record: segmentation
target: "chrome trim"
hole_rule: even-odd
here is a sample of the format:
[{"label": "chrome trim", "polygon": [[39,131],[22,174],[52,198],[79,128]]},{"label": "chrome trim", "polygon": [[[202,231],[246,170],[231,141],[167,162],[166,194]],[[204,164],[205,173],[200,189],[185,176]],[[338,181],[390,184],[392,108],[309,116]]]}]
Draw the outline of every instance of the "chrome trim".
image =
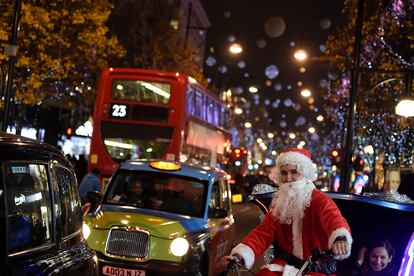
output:
[{"label": "chrome trim", "polygon": [[[146,230],[139,227],[123,226],[115,226],[110,228],[105,244],[105,252],[108,256],[122,258],[126,259],[130,259],[132,258],[139,261],[143,261],[147,259],[149,255],[150,243],[150,232]],[[138,232],[146,234],[147,238],[146,245],[144,249],[145,253],[145,256],[141,257],[127,256],[119,255],[115,253],[112,253],[108,252],[108,248],[111,236],[113,231],[117,231],[117,230],[121,231],[132,232]],[[135,241],[131,241],[129,242],[133,242]]]}]

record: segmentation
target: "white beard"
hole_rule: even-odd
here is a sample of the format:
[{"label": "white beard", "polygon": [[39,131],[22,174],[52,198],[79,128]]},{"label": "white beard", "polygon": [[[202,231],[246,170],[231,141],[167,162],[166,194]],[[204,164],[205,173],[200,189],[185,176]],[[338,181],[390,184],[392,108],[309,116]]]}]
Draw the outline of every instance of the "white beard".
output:
[{"label": "white beard", "polygon": [[273,197],[270,209],[275,218],[278,219],[281,224],[292,224],[293,218],[298,218],[303,219],[306,208],[310,206],[311,201],[312,191],[315,187],[313,183],[309,182],[304,178],[298,181],[280,184],[278,189],[275,193]]}]

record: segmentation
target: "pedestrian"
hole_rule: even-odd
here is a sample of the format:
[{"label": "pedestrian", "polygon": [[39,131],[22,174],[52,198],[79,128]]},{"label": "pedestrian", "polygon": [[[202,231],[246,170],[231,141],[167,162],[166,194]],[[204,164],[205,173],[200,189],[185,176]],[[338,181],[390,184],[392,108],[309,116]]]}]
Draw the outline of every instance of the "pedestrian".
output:
[{"label": "pedestrian", "polygon": [[[271,244],[275,244],[275,251],[273,260],[261,268],[257,275],[295,275],[306,260],[310,256],[312,248],[318,248],[322,251],[332,250],[335,258],[341,260],[350,256],[352,240],[349,225],[331,198],[322,192],[316,189],[313,183],[316,177],[309,150],[292,148],[288,148],[278,156],[275,167],[271,171],[270,177],[278,186],[271,203],[270,208],[263,221],[250,232],[231,252],[231,256],[225,256],[221,261],[226,262],[232,259],[238,258],[242,260],[247,268],[251,268],[255,262]],[[315,275],[325,275],[316,273]]]},{"label": "pedestrian", "polygon": [[368,247],[362,247],[359,252],[358,259],[354,265],[354,268],[352,272],[352,276],[392,276],[397,275],[397,271],[396,271],[392,261],[395,254],[394,248],[388,240],[381,240],[373,243]]},{"label": "pedestrian", "polygon": [[97,191],[101,194],[101,184],[99,178],[100,170],[97,168],[93,168],[92,171],[84,176],[79,186],[79,192],[80,196],[83,201],[84,202],[88,202],[87,193],[90,191]]}]

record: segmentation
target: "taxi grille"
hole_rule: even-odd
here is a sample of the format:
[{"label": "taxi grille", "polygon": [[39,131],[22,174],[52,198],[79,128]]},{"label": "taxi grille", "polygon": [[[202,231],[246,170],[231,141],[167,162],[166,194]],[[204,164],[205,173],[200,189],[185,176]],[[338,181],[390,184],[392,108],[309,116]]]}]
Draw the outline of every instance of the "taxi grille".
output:
[{"label": "taxi grille", "polygon": [[111,229],[107,242],[106,248],[106,252],[109,254],[118,256],[136,258],[143,258],[147,257],[149,248],[149,236],[147,232],[142,231],[138,230],[120,229]]}]

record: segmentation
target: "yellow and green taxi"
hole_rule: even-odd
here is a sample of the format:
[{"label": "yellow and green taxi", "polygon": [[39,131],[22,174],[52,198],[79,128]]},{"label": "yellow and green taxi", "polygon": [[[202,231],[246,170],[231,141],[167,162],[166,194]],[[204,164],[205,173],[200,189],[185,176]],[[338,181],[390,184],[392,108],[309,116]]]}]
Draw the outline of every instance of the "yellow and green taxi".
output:
[{"label": "yellow and green taxi", "polygon": [[135,276],[162,275],[216,275],[225,270],[220,261],[221,257],[229,253],[234,242],[234,220],[231,210],[231,194],[226,173],[220,170],[207,167],[202,167],[181,163],[174,163],[158,160],[130,160],[120,166],[112,177],[102,198],[101,204],[96,211],[85,218],[83,233],[90,247],[97,252],[100,275],[131,275]]}]

